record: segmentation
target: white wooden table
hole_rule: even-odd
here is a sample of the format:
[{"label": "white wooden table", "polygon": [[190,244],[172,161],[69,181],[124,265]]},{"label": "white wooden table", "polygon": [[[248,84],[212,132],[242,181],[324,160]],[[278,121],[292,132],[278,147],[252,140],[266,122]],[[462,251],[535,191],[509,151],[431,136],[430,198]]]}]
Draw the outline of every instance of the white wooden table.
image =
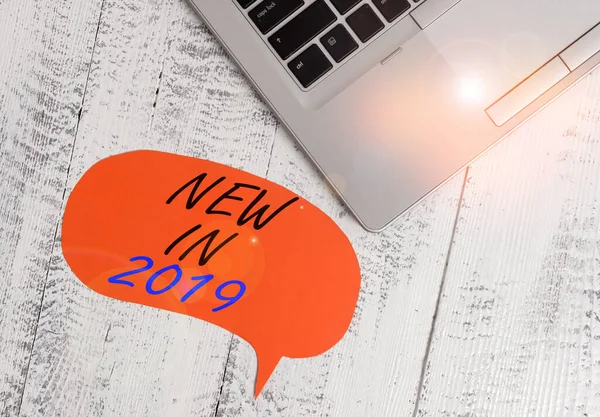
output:
[{"label": "white wooden table", "polygon": [[[441,416],[445,417],[532,416],[600,416],[600,68],[590,75],[382,234],[364,232],[250,87],[184,0],[0,0],[0,416],[237,416]],[[84,287],[69,270],[60,252],[60,224],[67,195],[83,172],[101,158],[133,149],[155,149],[205,158],[240,168],[287,186],[327,212],[349,236],[359,257],[363,276],[359,301],[351,328],[339,344],[322,356],[300,360],[283,359],[256,402],[252,397],[256,360],[251,346],[224,330],[199,320],[105,298]]]}]

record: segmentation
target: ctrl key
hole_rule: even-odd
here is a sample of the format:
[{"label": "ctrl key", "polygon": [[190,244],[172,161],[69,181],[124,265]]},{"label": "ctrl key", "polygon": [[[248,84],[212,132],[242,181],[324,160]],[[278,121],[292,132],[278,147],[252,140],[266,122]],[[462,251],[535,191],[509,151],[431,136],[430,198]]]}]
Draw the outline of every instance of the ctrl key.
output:
[{"label": "ctrl key", "polygon": [[317,45],[313,44],[294,59],[289,62],[288,66],[292,72],[303,86],[306,89],[334,67],[329,60]]}]

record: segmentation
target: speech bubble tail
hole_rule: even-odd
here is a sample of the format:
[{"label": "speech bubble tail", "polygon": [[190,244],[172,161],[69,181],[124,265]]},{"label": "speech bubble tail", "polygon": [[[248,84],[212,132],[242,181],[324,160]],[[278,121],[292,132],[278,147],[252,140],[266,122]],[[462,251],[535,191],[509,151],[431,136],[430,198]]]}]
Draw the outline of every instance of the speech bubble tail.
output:
[{"label": "speech bubble tail", "polygon": [[258,365],[256,381],[255,386],[254,399],[257,398],[281,359],[281,357],[276,355],[262,354],[257,354]]}]

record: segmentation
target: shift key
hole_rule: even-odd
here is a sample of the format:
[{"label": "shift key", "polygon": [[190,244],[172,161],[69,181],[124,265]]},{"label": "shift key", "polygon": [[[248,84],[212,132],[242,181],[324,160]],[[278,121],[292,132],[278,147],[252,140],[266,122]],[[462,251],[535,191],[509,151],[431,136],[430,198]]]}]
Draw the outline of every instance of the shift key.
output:
[{"label": "shift key", "polygon": [[275,33],[268,38],[269,42],[278,54],[283,60],[287,59],[332,24],[336,21],[336,16],[329,7],[323,0],[318,0],[309,6]]},{"label": "shift key", "polygon": [[268,33],[270,31],[294,12],[304,5],[304,0],[265,0],[259,4],[249,12],[249,16],[260,31],[264,34]]}]

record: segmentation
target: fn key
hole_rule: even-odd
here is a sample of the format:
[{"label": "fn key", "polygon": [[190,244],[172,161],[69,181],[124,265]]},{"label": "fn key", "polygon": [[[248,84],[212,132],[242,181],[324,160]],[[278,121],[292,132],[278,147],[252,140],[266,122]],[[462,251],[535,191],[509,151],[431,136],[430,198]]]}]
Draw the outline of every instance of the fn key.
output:
[{"label": "fn key", "polygon": [[288,66],[293,73],[304,88],[307,88],[319,79],[333,67],[331,63],[317,45],[313,44],[289,63]]}]

